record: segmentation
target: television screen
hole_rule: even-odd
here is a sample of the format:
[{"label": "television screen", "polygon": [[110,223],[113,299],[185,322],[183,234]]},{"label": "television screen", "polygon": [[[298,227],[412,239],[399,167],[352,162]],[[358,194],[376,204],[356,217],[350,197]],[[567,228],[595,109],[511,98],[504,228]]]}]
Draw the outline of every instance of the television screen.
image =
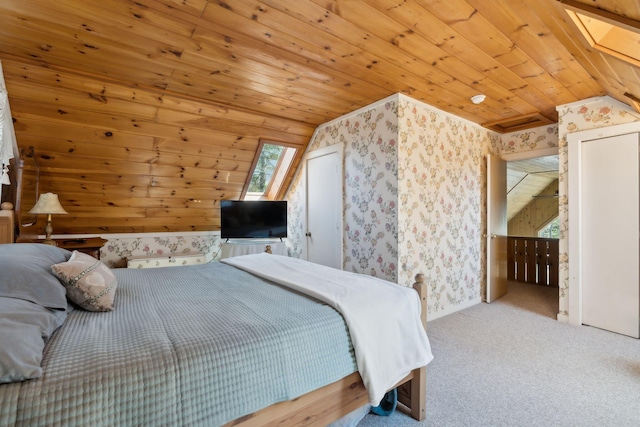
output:
[{"label": "television screen", "polygon": [[287,237],[287,201],[243,201],[221,200],[221,239],[244,238],[282,238]]}]

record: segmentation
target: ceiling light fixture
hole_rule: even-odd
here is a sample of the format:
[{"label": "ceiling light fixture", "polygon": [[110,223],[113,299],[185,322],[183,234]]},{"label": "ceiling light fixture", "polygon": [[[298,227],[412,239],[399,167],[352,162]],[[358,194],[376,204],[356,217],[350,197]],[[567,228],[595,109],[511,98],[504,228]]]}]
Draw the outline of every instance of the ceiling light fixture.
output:
[{"label": "ceiling light fixture", "polygon": [[479,104],[483,102],[486,98],[486,95],[482,94],[477,94],[479,95],[475,95],[469,99],[475,104]]}]

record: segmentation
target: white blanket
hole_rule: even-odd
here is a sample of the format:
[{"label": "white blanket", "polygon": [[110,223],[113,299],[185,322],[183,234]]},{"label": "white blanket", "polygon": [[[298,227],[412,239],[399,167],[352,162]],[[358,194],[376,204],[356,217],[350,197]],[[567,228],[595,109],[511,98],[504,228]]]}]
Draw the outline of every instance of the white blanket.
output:
[{"label": "white blanket", "polygon": [[325,302],[341,313],[346,322],[354,348],[359,372],[368,391],[370,405],[378,406],[387,391],[414,369],[424,366],[433,359],[429,342],[420,318],[421,304],[414,289],[369,276],[344,271],[308,262],[300,259],[262,253],[228,258],[221,261]]}]

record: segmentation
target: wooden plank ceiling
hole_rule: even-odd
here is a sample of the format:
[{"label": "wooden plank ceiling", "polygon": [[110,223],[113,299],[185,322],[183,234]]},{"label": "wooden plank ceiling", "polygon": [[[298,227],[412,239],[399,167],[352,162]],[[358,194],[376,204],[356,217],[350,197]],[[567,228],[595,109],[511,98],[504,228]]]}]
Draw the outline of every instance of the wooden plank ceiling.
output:
[{"label": "wooden plank ceiling", "polygon": [[[505,122],[527,127],[556,121],[555,106],[606,93],[629,104],[628,92],[640,97],[639,68],[590,48],[558,1],[552,0],[111,0],[1,0],[0,5],[0,53],[20,147],[34,146],[42,169],[41,191],[54,191],[70,214],[55,218],[55,233],[145,232],[215,230],[219,228],[218,200],[239,197],[261,138],[299,146],[295,169],[316,126],[390,95],[400,92],[466,119],[496,129],[509,130]],[[579,0],[584,4],[640,21],[639,2],[624,0]],[[477,106],[470,102],[471,96],[485,93],[487,101]],[[292,170],[283,187],[291,182]]]}]

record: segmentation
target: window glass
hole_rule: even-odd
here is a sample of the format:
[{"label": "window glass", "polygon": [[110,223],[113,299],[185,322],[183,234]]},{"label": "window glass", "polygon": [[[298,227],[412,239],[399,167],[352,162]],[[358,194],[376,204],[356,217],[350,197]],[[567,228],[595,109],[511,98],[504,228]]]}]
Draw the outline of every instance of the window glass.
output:
[{"label": "window glass", "polygon": [[275,200],[277,197],[288,171],[295,157],[296,149],[288,146],[283,143],[261,141],[258,157],[255,161],[254,166],[242,197],[245,200],[258,200],[262,199]]},{"label": "window glass", "polygon": [[247,191],[251,193],[265,193],[278,164],[282,153],[285,147],[279,145],[269,144],[265,144],[263,145]]},{"label": "window glass", "polygon": [[547,238],[560,238],[559,231],[559,217],[557,217],[546,225],[538,231],[538,237]]}]

